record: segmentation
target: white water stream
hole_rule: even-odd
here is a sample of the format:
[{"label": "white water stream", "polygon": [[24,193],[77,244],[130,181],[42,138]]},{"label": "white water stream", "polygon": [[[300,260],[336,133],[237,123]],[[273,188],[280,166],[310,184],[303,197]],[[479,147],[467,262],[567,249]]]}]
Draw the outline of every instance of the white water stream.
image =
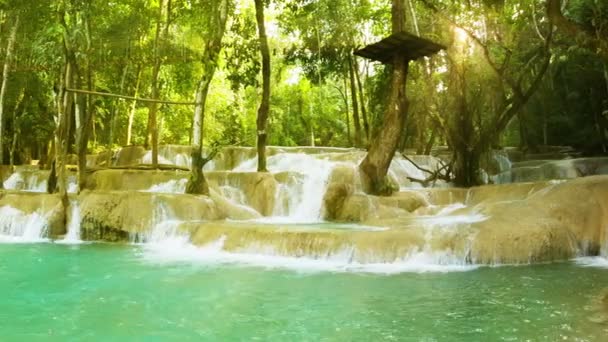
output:
[{"label": "white water stream", "polygon": [[71,200],[70,202],[69,213],[67,221],[67,232],[63,240],[59,241],[62,243],[69,244],[77,244],[82,243],[81,236],[81,216],[79,204],[77,200]]},{"label": "white water stream", "polygon": [[[3,182],[4,189],[9,190],[42,193],[47,192],[48,173],[43,171],[17,171],[10,175],[8,179]],[[70,175],[67,180],[68,184],[68,193],[77,193],[78,191],[77,177],[74,175]]]},{"label": "white water stream", "polygon": [[228,252],[224,250],[225,236],[203,247],[198,247],[175,240],[169,241],[164,244],[153,244],[147,247],[143,255],[144,260],[154,263],[170,264],[184,262],[215,266],[220,265],[240,265],[260,267],[270,269],[287,269],[300,272],[355,272],[385,274],[437,272],[458,272],[474,270],[479,266],[465,264],[462,259],[455,258],[448,253],[440,252],[435,253],[415,252],[391,263],[361,263],[352,261],[352,255],[353,251],[348,249],[324,258],[282,256],[267,248],[262,251],[258,248],[252,248],[236,252]]},{"label": "white water stream", "polygon": [[48,221],[45,215],[38,212],[27,214],[17,209],[10,206],[4,206],[0,208],[0,242],[21,243],[28,243],[46,241],[45,237],[48,229]]},{"label": "white water stream", "polygon": [[[313,223],[322,221],[321,214],[323,202],[323,197],[327,188],[327,184],[331,171],[335,164],[327,158],[301,153],[281,153],[270,157],[267,161],[269,171],[273,173],[289,172],[298,173],[302,177],[291,177],[288,183],[279,185],[275,195],[275,206],[272,217],[263,219],[264,222],[287,223]],[[239,172],[254,172],[257,167],[257,158],[253,158],[242,163],[233,170]]]}]

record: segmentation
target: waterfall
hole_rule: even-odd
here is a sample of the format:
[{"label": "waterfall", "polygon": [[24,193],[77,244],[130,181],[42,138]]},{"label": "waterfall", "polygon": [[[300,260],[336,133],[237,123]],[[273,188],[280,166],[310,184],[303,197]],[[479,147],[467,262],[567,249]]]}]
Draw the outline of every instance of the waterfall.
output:
[{"label": "waterfall", "polygon": [[185,178],[177,180],[170,180],[164,183],[156,184],[152,186],[148,189],[143,192],[164,193],[181,193],[181,194],[185,193],[187,182],[188,180]]},{"label": "waterfall", "polygon": [[224,185],[219,187],[220,192],[222,196],[232,203],[236,205],[243,206],[247,206],[247,200],[245,195],[241,189],[228,185]]},{"label": "waterfall", "polygon": [[15,172],[3,183],[4,189],[11,190],[20,190],[24,188],[25,182],[25,181],[21,172]]},{"label": "waterfall", "polygon": [[[152,164],[152,151],[147,151],[141,159],[141,163],[144,164]],[[174,162],[167,159],[159,154],[158,157],[158,163],[161,164],[172,165],[176,164]]]},{"label": "waterfall", "polygon": [[68,217],[67,222],[67,232],[64,238],[61,242],[71,244],[77,244],[82,242],[80,238],[81,234],[81,217],[79,204],[77,200],[70,200],[70,208]]},{"label": "waterfall", "polygon": [[176,220],[175,216],[163,201],[156,201],[158,202],[155,206],[153,219],[152,222],[152,227],[151,231],[143,236],[143,242],[154,244],[163,244],[174,241],[178,241],[183,242],[188,240],[187,235],[180,233],[178,229],[182,221]]},{"label": "waterfall", "polygon": [[20,191],[37,192],[46,192],[47,182],[46,177],[40,177],[39,172],[33,171],[25,172],[17,171],[10,176],[3,184],[5,189],[10,190]]},{"label": "waterfall", "polygon": [[399,183],[400,188],[407,188],[420,187],[420,184],[416,183],[412,183],[408,178],[409,177],[417,179],[422,180],[426,179],[428,175],[424,172],[416,167],[413,163],[396,155],[393,159],[390,165],[388,175]]},{"label": "waterfall", "polygon": [[27,214],[10,206],[4,206],[0,208],[0,242],[20,242],[22,243],[47,241],[44,237],[46,235],[48,227],[48,221],[45,215],[38,212]]},{"label": "waterfall", "polygon": [[[15,171],[3,184],[5,189],[9,190],[42,193],[46,193],[47,189],[48,171],[32,170],[25,171]],[[69,175],[67,179],[68,187],[67,191],[70,193],[78,193],[78,180],[76,175]]]},{"label": "waterfall", "polygon": [[511,171],[513,165],[509,158],[507,153],[503,151],[495,151],[492,156],[498,167],[496,175],[491,176],[493,183],[498,184],[506,184],[512,182],[512,175]]},{"label": "waterfall", "polygon": [[[275,216],[266,221],[289,223],[321,222],[321,214],[323,203],[323,197],[327,188],[327,183],[332,169],[335,164],[325,156],[318,156],[301,153],[281,153],[268,158],[268,168],[272,173],[289,172],[301,174],[300,178],[292,177],[288,183],[279,185],[275,198]],[[232,171],[251,172],[256,171],[257,163],[256,157],[243,162]]]},{"label": "waterfall", "polygon": [[156,263],[170,263],[193,262],[208,265],[242,265],[272,269],[286,269],[303,272],[355,272],[385,274],[394,274],[408,272],[420,273],[429,272],[458,272],[474,270],[479,266],[466,264],[465,258],[459,258],[448,252],[436,252],[414,251],[390,262],[374,262],[364,263],[353,260],[355,252],[354,247],[346,247],[341,250],[318,256],[311,255],[301,256],[286,255],[273,247],[256,244],[233,251],[226,250],[227,236],[224,235],[213,241],[199,247],[190,244],[170,245],[177,248],[147,248],[143,256],[146,260]]},{"label": "waterfall", "polygon": [[155,207],[152,225],[152,229],[148,232],[133,238],[134,242],[143,242],[143,256],[147,259],[152,259],[156,262],[164,262],[174,259],[173,255],[177,254],[181,254],[197,248],[190,243],[189,234],[180,231],[179,228],[182,221],[175,219],[175,216],[165,203],[159,201]]}]

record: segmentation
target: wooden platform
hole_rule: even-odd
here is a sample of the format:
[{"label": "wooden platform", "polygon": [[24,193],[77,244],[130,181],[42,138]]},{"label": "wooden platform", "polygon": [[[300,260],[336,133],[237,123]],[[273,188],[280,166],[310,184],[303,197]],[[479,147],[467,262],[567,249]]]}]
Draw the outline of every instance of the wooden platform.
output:
[{"label": "wooden platform", "polygon": [[402,56],[408,60],[415,60],[426,56],[430,56],[446,48],[445,46],[431,41],[427,39],[416,36],[406,32],[401,32],[392,35],[376,43],[367,46],[354,52],[355,55],[366,58],[386,64],[392,63],[392,59],[396,55]]}]

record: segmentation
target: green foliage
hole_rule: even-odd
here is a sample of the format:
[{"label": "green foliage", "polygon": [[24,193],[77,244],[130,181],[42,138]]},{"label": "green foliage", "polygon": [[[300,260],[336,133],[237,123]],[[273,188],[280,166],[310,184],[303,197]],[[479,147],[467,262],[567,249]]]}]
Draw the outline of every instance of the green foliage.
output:
[{"label": "green foliage", "polygon": [[[410,31],[420,30],[421,35],[450,46],[448,53],[411,63],[408,90],[410,105],[406,134],[402,147],[421,150],[435,134],[434,144],[454,144],[446,127],[459,115],[467,115],[474,127],[470,134],[476,135],[495,124],[496,113],[507,106],[513,94],[509,86],[510,79],[528,88],[540,68],[542,40],[547,34],[544,2],[488,0],[466,1],[426,0],[407,2],[407,26]],[[20,29],[5,101],[5,147],[11,144],[13,130],[20,131],[19,150],[47,150],[55,128],[56,107],[53,90],[59,83],[64,63],[63,28],[57,14],[65,9],[69,43],[74,45],[77,59],[83,70],[91,70],[92,90],[142,97],[151,97],[152,67],[159,0],[75,0],[25,1],[1,0],[0,5],[5,17],[0,32],[0,44],[5,44],[12,24],[18,14],[28,21]],[[350,146],[353,134],[352,107],[347,58],[356,49],[380,39],[390,32],[390,2],[375,0],[277,0],[268,3],[267,24],[272,62],[272,93],[269,123],[269,144],[277,145],[319,145]],[[593,152],[602,143],[597,128],[597,114],[608,109],[608,87],[604,74],[607,62],[581,42],[556,33],[549,70],[540,87],[519,116],[514,118],[504,132],[494,131],[491,145],[524,144],[531,149],[544,144],[568,144]],[[224,139],[243,145],[254,145],[256,140],[256,115],[260,100],[260,58],[253,0],[235,0],[216,74],[212,83],[207,105],[204,136],[206,144]],[[160,99],[192,102],[206,62],[201,60],[210,35],[217,27],[209,14],[217,2],[205,0],[172,0],[168,39],[161,44]],[[93,100],[95,133],[90,145],[118,146],[125,143],[132,101],[103,98]],[[356,58],[355,69],[361,77],[363,98],[358,99],[365,107],[373,135],[382,123],[390,81],[390,68]],[[192,106],[159,106],[161,144],[187,144],[191,142]],[[596,35],[608,37],[608,2],[593,0],[570,0],[564,13],[566,17]],[[458,48],[454,32],[455,25],[481,36],[489,57],[507,78],[498,77],[480,47],[470,39]],[[133,126],[133,144],[143,144],[147,133],[148,104],[137,103]],[[468,109],[464,114],[459,109],[464,103]]]}]

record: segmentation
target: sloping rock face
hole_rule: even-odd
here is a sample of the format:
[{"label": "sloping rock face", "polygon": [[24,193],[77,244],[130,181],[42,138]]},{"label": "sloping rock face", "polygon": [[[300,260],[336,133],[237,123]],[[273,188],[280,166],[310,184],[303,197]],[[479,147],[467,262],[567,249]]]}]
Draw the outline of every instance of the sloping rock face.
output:
[{"label": "sloping rock face", "polygon": [[346,258],[352,262],[365,263],[377,262],[382,263],[391,263],[408,255],[414,250],[421,249],[425,243],[424,235],[421,230],[394,230],[379,232],[361,230],[353,231],[334,229],[311,229],[277,225],[249,224],[245,226],[232,222],[191,224],[189,229],[194,232],[191,239],[194,244],[204,246],[222,241],[222,251],[244,253],[259,252],[291,257],[304,257],[314,259]]},{"label": "sloping rock face", "polygon": [[[246,172],[206,172],[205,175],[210,187],[219,193],[221,187],[229,186],[243,192],[245,199],[243,204],[251,207],[264,216],[272,215],[275,204],[275,197],[278,180],[287,181],[289,175],[285,173],[272,174],[268,173]],[[175,188],[180,181],[183,188],[189,176],[189,172],[178,171],[134,170],[111,170],[95,171],[87,180],[87,189],[98,191],[151,191],[154,187],[164,183],[173,182],[174,187],[165,192],[182,192],[185,190]]]},{"label": "sloping rock face", "polygon": [[366,195],[362,191],[360,176],[356,168],[348,165],[342,165],[334,168],[329,178],[326,192],[323,199],[324,207],[324,218],[329,221],[348,222],[363,222],[373,219],[379,219],[382,217],[392,217],[406,216],[418,209],[429,205],[428,199],[423,192],[411,190],[399,192],[390,197],[379,197]]},{"label": "sloping rock face", "polygon": [[87,177],[87,189],[91,190],[106,191],[141,191],[149,189],[155,185],[172,181],[177,181],[188,177],[190,173],[182,171],[168,171],[146,170],[130,170],[110,169],[108,170],[102,170],[94,172],[91,176]]},{"label": "sloping rock face", "polygon": [[[426,229],[428,246],[461,246],[457,249],[449,248],[451,252],[464,253],[459,256],[471,263],[486,264],[519,264],[563,260],[580,255],[597,255],[601,253],[608,255],[608,176],[594,176],[563,182],[526,183],[497,186],[484,186],[467,190],[447,189],[437,189],[399,193],[392,197],[380,198],[352,192],[349,188],[339,183],[330,185],[325,204],[335,206],[336,210],[327,212],[334,220],[356,222],[399,230],[413,230]],[[446,215],[431,216],[450,206],[455,207]]]},{"label": "sloping rock face", "polygon": [[92,192],[88,191],[83,193],[78,197],[81,213],[81,235],[84,240],[127,241],[135,235],[149,233],[162,219],[167,219],[166,214],[170,213],[171,219],[187,221],[202,221],[223,219],[221,212],[210,198],[203,196],[182,195],[174,194],[156,194],[130,191],[112,192]]},{"label": "sloping rock face", "polygon": [[246,204],[250,206],[264,216],[271,216],[273,212],[275,203],[275,196],[278,182],[273,174],[268,173],[246,172],[241,173],[233,172],[209,172],[205,174],[208,179],[209,186],[216,189],[222,186],[229,186],[241,190],[245,196],[246,200]]},{"label": "sloping rock face", "polygon": [[115,155],[113,165],[116,166],[128,166],[140,164],[142,159],[146,153],[146,150],[141,146],[130,146],[121,148]]},{"label": "sloping rock face", "polygon": [[596,175],[604,175],[608,174],[608,158],[604,157],[602,158],[585,158],[552,160],[533,160],[513,163],[511,170],[506,171],[498,175],[496,179],[499,183],[532,182],[544,181],[554,179],[573,179],[578,177]]}]

